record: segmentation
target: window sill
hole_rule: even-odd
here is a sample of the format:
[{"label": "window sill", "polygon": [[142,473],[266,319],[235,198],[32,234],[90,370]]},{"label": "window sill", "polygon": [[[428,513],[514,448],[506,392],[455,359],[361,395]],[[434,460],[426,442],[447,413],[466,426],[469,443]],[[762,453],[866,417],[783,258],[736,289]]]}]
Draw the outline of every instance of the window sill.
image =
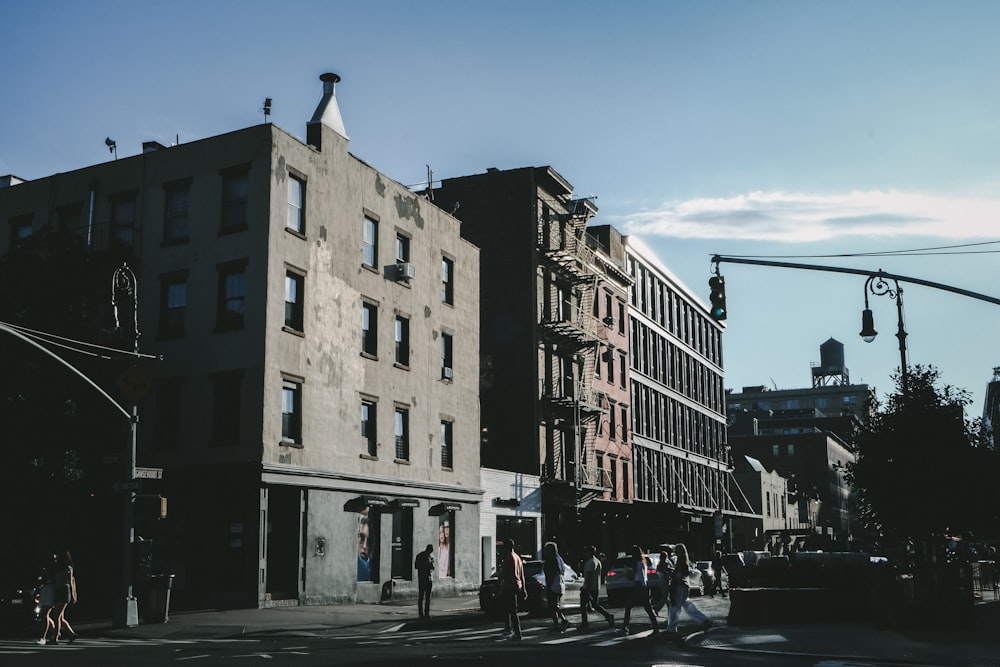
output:
[{"label": "window sill", "polygon": [[361,354],[362,357],[375,361],[378,361],[379,357],[375,354],[369,353],[371,352],[362,351]]},{"label": "window sill", "polygon": [[304,448],[303,442],[283,438],[278,442],[279,446],[284,447],[288,447],[300,449]]},{"label": "window sill", "polygon": [[403,370],[408,371],[410,370],[410,366],[397,361],[398,362],[394,362],[393,366],[396,368]]},{"label": "window sill", "polygon": [[161,242],[160,247],[169,247],[174,246],[185,245],[190,243],[190,237],[185,236],[174,239],[165,239]]},{"label": "window sill", "polygon": [[410,460],[406,459],[402,459],[396,458],[393,462],[402,465],[411,465],[411,464]]},{"label": "window sill", "polygon": [[307,240],[305,233],[286,226],[285,229],[286,232],[302,240]]},{"label": "window sill", "polygon": [[286,325],[282,327],[282,331],[286,332],[299,337],[304,338],[305,335],[303,331]]},{"label": "window sill", "polygon": [[248,224],[241,224],[230,227],[220,228],[218,232],[218,236],[226,236],[232,234],[248,231]]},{"label": "window sill", "polygon": [[360,453],[359,458],[366,460],[373,461],[377,461],[379,460],[378,456],[365,453]]},{"label": "window sill", "polygon": [[378,268],[374,266],[366,263],[362,263],[362,269],[366,270],[372,273],[377,275],[379,273]]},{"label": "window sill", "polygon": [[447,472],[454,472],[454,467],[442,466],[442,471]]}]

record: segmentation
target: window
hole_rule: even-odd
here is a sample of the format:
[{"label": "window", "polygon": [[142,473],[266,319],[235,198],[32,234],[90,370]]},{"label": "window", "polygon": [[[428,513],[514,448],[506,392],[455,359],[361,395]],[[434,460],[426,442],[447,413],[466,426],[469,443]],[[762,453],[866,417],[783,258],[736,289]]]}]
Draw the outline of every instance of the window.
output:
[{"label": "window", "polygon": [[112,243],[117,246],[130,249],[133,245],[135,214],[135,196],[131,194],[117,197],[112,200]]},{"label": "window", "polygon": [[627,355],[623,352],[619,352],[618,358],[619,360],[619,384],[621,388],[626,388],[626,375]]},{"label": "window", "polygon": [[239,444],[239,439],[241,419],[241,393],[242,375],[241,371],[218,373],[212,377],[213,391],[213,413],[211,445],[217,447],[235,446]]},{"label": "window", "polygon": [[164,337],[176,337],[184,335],[184,324],[186,309],[186,276],[163,277],[161,284],[160,327],[160,335]]},{"label": "window", "polygon": [[66,206],[60,207],[57,212],[58,220],[58,230],[64,232],[82,237],[87,233],[81,215],[81,204],[73,204]]},{"label": "window", "polygon": [[179,441],[179,427],[182,421],[181,416],[181,400],[183,393],[183,378],[164,378],[158,380],[155,384],[156,401],[155,440],[157,448],[167,450],[172,450],[177,448]]},{"label": "window", "polygon": [[245,261],[235,265],[231,264],[219,266],[217,318],[217,328],[224,330],[243,328],[245,321],[245,301],[246,297],[245,274]]},{"label": "window", "polygon": [[392,550],[391,573],[393,579],[412,580],[413,576],[413,509],[406,507],[392,513]]},{"label": "window", "polygon": [[442,379],[453,380],[453,336],[448,333],[442,333],[441,338],[441,375]]},{"label": "window", "polygon": [[361,434],[366,446],[366,454],[371,457],[377,457],[377,404],[375,400],[367,399],[362,399],[361,410]]},{"label": "window", "polygon": [[304,329],[304,276],[292,271],[286,271],[285,286],[285,310],[284,325],[288,328],[301,333]]},{"label": "window", "polygon": [[190,182],[165,185],[164,241],[165,243],[178,242],[188,239],[189,233],[189,206]]},{"label": "window", "polygon": [[286,224],[287,228],[300,234],[305,234],[305,191],[306,185],[305,181],[296,177],[290,175],[288,179],[288,197],[287,220]]},{"label": "window", "polygon": [[408,409],[401,407],[396,407],[394,420],[395,454],[396,461],[409,461],[409,428],[408,419],[409,413]]},{"label": "window", "polygon": [[410,355],[409,332],[409,318],[398,314],[395,319],[395,363],[402,366],[409,366]]},{"label": "window", "polygon": [[281,434],[283,443],[291,443],[300,444],[302,440],[302,383],[289,380],[283,380],[282,391],[282,430]]},{"label": "window", "polygon": [[378,221],[369,216],[365,216],[364,220],[363,235],[363,262],[366,266],[373,267],[377,267],[378,245]]},{"label": "window", "polygon": [[609,347],[606,353],[607,363],[607,380],[609,384],[613,384],[615,379],[615,353],[613,348]]},{"label": "window", "polygon": [[454,261],[446,257],[442,259],[441,275],[442,285],[442,290],[441,299],[444,304],[454,305]]},{"label": "window", "polygon": [[621,423],[622,441],[626,442],[628,438],[629,429],[628,414],[627,407],[622,406],[620,409],[621,417]]},{"label": "window", "polygon": [[32,215],[28,214],[11,218],[10,223],[10,248],[12,249],[18,246],[27,240],[32,235]]},{"label": "window", "polygon": [[410,238],[403,234],[397,232],[396,241],[396,263],[406,263],[410,261]]},{"label": "window", "polygon": [[617,422],[616,411],[613,405],[609,411],[609,436],[610,440],[617,440]]},{"label": "window", "polygon": [[227,171],[223,173],[221,231],[226,232],[247,228],[249,167],[242,167],[237,169]]},{"label": "window", "polygon": [[618,333],[624,335],[625,333],[626,319],[625,312],[625,303],[619,300],[618,307]]},{"label": "window", "polygon": [[449,421],[441,421],[441,467],[451,469],[453,466],[453,422]]},{"label": "window", "polygon": [[377,356],[377,332],[378,310],[377,305],[369,302],[363,302],[362,343],[362,352],[372,356]]}]

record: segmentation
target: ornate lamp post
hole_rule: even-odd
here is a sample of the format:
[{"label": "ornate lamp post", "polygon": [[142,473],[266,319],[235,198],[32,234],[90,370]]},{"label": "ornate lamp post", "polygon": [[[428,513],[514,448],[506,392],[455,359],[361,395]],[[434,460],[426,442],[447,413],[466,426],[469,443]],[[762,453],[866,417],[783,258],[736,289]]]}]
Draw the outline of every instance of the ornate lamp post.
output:
[{"label": "ornate lamp post", "polygon": [[[114,610],[114,626],[119,627],[138,627],[138,611],[133,589],[133,569],[132,565],[134,536],[134,506],[136,494],[136,452],[138,411],[137,404],[133,400],[130,421],[130,437],[124,511],[123,528],[123,550],[121,572],[121,596]],[[133,340],[133,354],[139,358],[139,334],[137,318],[137,282],[135,274],[125,263],[113,273],[112,284],[112,299],[116,328],[123,330],[122,316],[131,313],[131,322],[125,322],[131,329]]]},{"label": "ornate lamp post", "polygon": [[890,278],[895,286],[894,290],[887,280],[881,269],[879,272],[871,275],[867,278],[864,289],[865,305],[862,315],[862,330],[859,334],[865,342],[872,342],[878,333],[874,327],[873,315],[869,305],[869,294],[877,296],[886,295],[895,300],[897,308],[898,329],[896,335],[899,342],[901,377],[902,390],[905,395],[908,391],[908,373],[906,353],[906,341],[907,333],[904,326],[902,295],[903,291],[895,278]]}]

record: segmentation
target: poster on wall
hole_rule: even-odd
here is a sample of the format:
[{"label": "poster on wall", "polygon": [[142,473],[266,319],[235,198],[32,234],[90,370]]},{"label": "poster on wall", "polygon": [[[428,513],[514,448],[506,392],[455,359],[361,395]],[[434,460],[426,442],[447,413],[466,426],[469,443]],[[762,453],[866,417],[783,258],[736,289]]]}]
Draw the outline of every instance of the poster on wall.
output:
[{"label": "poster on wall", "polygon": [[449,578],[454,576],[454,552],[452,548],[452,521],[454,512],[445,512],[439,516],[438,553],[438,574],[439,578]]},{"label": "poster on wall", "polygon": [[373,560],[372,559],[373,548],[372,541],[372,531],[369,518],[369,508],[366,507],[358,513],[357,534],[358,543],[357,566],[357,581],[360,582],[372,581]]}]

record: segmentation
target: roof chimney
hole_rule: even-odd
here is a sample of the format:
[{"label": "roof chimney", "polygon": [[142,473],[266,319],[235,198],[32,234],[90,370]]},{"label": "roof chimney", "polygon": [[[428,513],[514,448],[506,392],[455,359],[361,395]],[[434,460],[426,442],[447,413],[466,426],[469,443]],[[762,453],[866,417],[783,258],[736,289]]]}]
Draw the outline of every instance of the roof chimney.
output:
[{"label": "roof chimney", "polygon": [[335,85],[341,80],[340,76],[334,73],[324,73],[319,77],[323,84],[323,95],[310,121],[307,125],[307,143],[321,150],[321,126],[326,126],[344,138],[348,140],[335,95]]}]

